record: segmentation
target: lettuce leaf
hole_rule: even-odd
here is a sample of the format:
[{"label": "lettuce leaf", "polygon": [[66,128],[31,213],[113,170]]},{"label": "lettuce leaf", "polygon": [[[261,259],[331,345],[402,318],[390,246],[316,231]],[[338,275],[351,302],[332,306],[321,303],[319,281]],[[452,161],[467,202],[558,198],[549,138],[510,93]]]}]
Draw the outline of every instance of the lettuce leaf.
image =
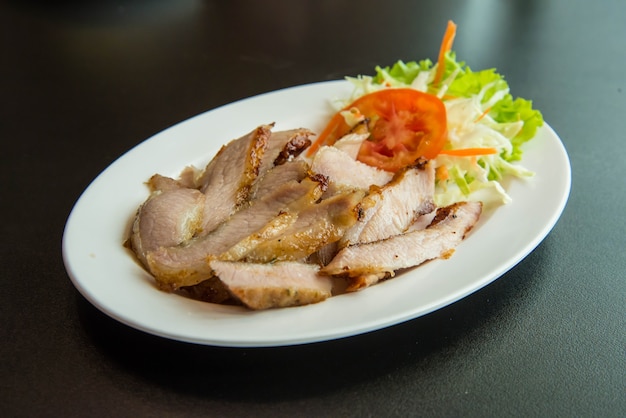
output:
[{"label": "lettuce leaf", "polygon": [[[543,125],[543,117],[540,111],[533,109],[531,101],[521,98],[514,98],[509,92],[509,87],[504,77],[492,68],[475,72],[462,61],[457,61],[455,52],[451,51],[446,54],[445,59],[444,81],[456,73],[453,80],[447,87],[446,95],[457,97],[470,97],[482,94],[481,103],[487,103],[499,92],[506,92],[503,97],[492,105],[489,114],[496,122],[504,124],[511,122],[523,121],[523,126],[519,133],[511,140],[513,148],[511,152],[501,157],[507,161],[519,161],[522,155],[521,145],[534,137],[539,127]],[[432,61],[426,59],[418,62],[414,61],[408,62],[399,61],[390,67],[376,67],[376,75],[371,82],[378,84],[402,85],[409,86],[422,71],[433,71],[434,65]]]},{"label": "lettuce leaf", "polygon": [[383,68],[379,66],[375,67],[376,75],[373,80],[374,83],[383,84],[386,82],[392,82],[392,84],[401,84],[410,85],[421,71],[429,71],[433,66],[432,60],[427,59],[417,62],[414,61],[406,63],[402,61],[398,61],[392,66]]},{"label": "lettuce leaf", "polygon": [[490,113],[495,120],[500,123],[511,122],[521,120],[524,122],[521,131],[514,137],[510,140],[514,148],[509,156],[502,156],[508,161],[516,161],[521,159],[522,154],[521,145],[534,137],[538,128],[543,125],[543,117],[540,111],[533,109],[531,101],[520,98],[515,99],[509,94],[499,101],[492,108]]}]

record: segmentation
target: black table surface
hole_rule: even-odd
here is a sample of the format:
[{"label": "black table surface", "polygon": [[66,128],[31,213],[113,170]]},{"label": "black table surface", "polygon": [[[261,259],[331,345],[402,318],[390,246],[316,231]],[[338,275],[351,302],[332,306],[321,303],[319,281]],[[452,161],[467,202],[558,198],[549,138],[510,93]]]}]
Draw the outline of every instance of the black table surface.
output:
[{"label": "black table surface", "polygon": [[[626,191],[626,3],[620,0],[426,1],[212,1],[188,0],[57,2],[14,0],[1,5],[0,124],[2,171],[2,290],[0,298],[0,415],[8,416],[626,416]],[[375,65],[425,58],[435,59],[447,19],[459,24],[454,50],[474,69],[495,67],[506,76],[514,94],[530,99],[563,140],[572,164],[572,189],[566,209],[550,234],[530,255],[493,283],[454,304],[417,319],[374,332],[333,341],[285,347],[237,348],[202,346],[157,337],[118,323],[88,303],[71,284],[61,257],[61,241],[66,220],[75,202],[93,179],[119,156],[159,131],[195,115],[239,99],[287,87],[373,72]]]}]

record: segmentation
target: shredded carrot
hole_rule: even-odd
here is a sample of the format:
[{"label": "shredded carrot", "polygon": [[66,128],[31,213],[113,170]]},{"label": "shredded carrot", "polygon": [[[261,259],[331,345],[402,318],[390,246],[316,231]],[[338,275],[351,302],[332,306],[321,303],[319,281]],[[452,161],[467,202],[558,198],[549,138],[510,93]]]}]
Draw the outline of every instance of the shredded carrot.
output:
[{"label": "shredded carrot", "polygon": [[473,157],[482,155],[497,154],[498,150],[496,148],[486,147],[484,148],[476,148],[454,149],[443,150],[439,152],[442,155],[456,156],[463,157]]},{"label": "shredded carrot", "polygon": [[478,122],[482,119],[491,111],[491,107],[489,107],[479,115],[474,121],[474,122]]},{"label": "shredded carrot", "polygon": [[442,165],[442,166],[437,167],[436,172],[436,178],[443,181],[447,180],[449,177],[449,173],[447,167]]},{"label": "shredded carrot", "polygon": [[342,125],[345,124],[343,116],[339,111],[331,119],[329,123],[317,138],[311,145],[307,151],[307,156],[309,157],[313,155],[321,146],[326,145],[327,140],[329,136],[332,136],[335,132],[339,130]]},{"label": "shredded carrot", "polygon": [[449,20],[447,26],[440,48],[438,59],[437,70],[432,84],[437,85],[441,82],[445,69],[445,54],[451,50],[456,33],[456,25],[453,21]]}]

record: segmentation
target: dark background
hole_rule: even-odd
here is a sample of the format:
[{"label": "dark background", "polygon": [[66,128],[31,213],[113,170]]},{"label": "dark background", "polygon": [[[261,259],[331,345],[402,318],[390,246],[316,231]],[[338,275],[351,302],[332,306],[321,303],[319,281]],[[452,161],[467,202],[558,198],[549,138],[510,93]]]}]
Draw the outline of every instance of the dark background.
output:
[{"label": "dark background", "polygon": [[[241,1],[161,0],[80,2],[11,1],[0,3],[0,88],[2,288],[0,299],[0,416],[18,416],[626,416],[626,224],[624,220],[626,151],[626,2],[618,0],[474,1]],[[92,307],[72,286],[61,260],[61,241],[64,224],[75,201],[98,173],[130,148],[154,134],[193,115],[245,97],[290,86],[373,72],[374,65],[388,65],[398,60],[435,59],[447,19],[455,20],[459,28],[454,50],[474,69],[495,67],[506,76],[514,94],[530,99],[565,142],[572,164],[572,189],[568,205],[552,233],[522,262],[492,284],[453,305],[416,320],[365,335],[329,342],[283,348],[237,349],[197,346],[154,337],[119,324]]]}]

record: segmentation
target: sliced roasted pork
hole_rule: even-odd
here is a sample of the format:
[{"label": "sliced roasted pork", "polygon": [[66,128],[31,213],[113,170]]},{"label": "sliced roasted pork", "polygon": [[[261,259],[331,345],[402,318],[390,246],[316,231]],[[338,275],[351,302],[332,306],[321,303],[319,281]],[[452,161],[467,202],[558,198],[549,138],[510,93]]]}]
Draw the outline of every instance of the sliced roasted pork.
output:
[{"label": "sliced roasted pork", "polygon": [[280,262],[269,264],[258,264],[238,262],[219,261],[215,260],[210,263],[212,269],[229,291],[247,307],[255,310],[275,308],[297,306],[320,302],[331,296],[332,284],[332,278],[318,274],[319,267],[315,265],[293,262]]},{"label": "sliced roasted pork", "polygon": [[188,166],[182,171],[177,179],[175,179],[158,174],[153,175],[148,181],[147,184],[151,191],[164,191],[175,188],[197,188],[196,182],[196,178],[199,174],[199,170],[192,166]]},{"label": "sliced roasted pork", "polygon": [[258,230],[244,238],[218,257],[220,260],[229,261],[236,261],[240,260],[262,243],[278,236],[286,229],[292,225],[298,218],[298,211],[293,208],[291,210],[281,211],[278,215]]},{"label": "sliced roasted pork", "polygon": [[275,236],[268,239],[259,240],[249,247],[245,253],[240,253],[241,260],[256,263],[262,263],[273,262],[277,260],[302,260],[329,244],[337,241],[342,237],[346,230],[357,222],[359,214],[357,206],[365,194],[359,190],[347,193],[336,195],[324,200],[319,203],[307,206],[297,213],[297,218]]},{"label": "sliced roasted pork", "polygon": [[339,188],[357,188],[366,190],[372,185],[382,186],[392,179],[393,174],[389,172],[367,165],[354,159],[348,154],[335,147],[324,146],[319,149],[315,155],[311,163],[311,172],[322,174],[329,178],[330,182]]},{"label": "sliced roasted pork", "polygon": [[212,271],[207,261],[225,252],[242,240],[260,230],[282,213],[292,211],[299,211],[301,207],[307,207],[319,199],[325,188],[324,178],[308,178],[300,182],[293,181],[285,184],[260,198],[253,201],[247,206],[239,210],[212,232],[203,236],[196,236],[182,245],[172,246],[163,246],[146,254],[146,258],[150,271],[155,277],[161,288],[171,290],[184,286],[191,286],[211,277]]},{"label": "sliced roasted pork", "polygon": [[392,180],[380,188],[372,187],[368,196],[364,198],[361,204],[362,218],[358,223],[345,234],[341,241],[341,246],[377,241],[388,237],[406,232],[409,227],[418,217],[431,212],[435,209],[434,196],[434,187],[435,175],[432,163],[419,159],[415,164],[406,167],[395,174]]},{"label": "sliced roasted pork", "polygon": [[[159,174],[155,174],[148,180],[147,184],[151,192],[160,192],[187,187],[184,183],[179,180],[164,176]],[[196,188],[192,186],[191,188]]]},{"label": "sliced roasted pork", "polygon": [[312,131],[302,128],[293,130],[283,131],[273,133],[270,140],[270,145],[263,162],[262,167],[262,171],[266,164],[272,166],[278,166],[294,159],[300,155],[311,143],[310,137],[314,135]]},{"label": "sliced roasted pork", "polygon": [[338,241],[326,245],[322,247],[317,251],[307,258],[307,262],[315,263],[321,266],[325,266],[332,260],[339,250]]},{"label": "sliced roasted pork", "polygon": [[298,181],[302,180],[308,175],[309,167],[307,163],[302,160],[293,160],[271,168],[258,178],[253,185],[250,195],[250,199],[255,199],[268,193],[285,183],[293,180]]},{"label": "sliced roasted pork", "polygon": [[431,211],[433,212],[428,213],[418,216],[414,222],[409,226],[407,232],[410,232],[424,229],[430,225],[434,219],[437,212],[436,210]]},{"label": "sliced roasted pork", "polygon": [[377,273],[366,274],[355,277],[349,277],[344,290],[346,292],[355,292],[364,289],[380,282],[387,279],[391,278],[391,273],[387,272]]},{"label": "sliced roasted pork", "polygon": [[361,146],[365,140],[369,137],[370,133],[351,133],[344,136],[337,141],[333,146],[349,155],[352,159],[356,160]]},{"label": "sliced roasted pork", "polygon": [[175,246],[190,239],[201,226],[205,200],[203,194],[195,189],[173,187],[165,191],[152,193],[150,197],[139,209],[133,223],[130,240],[132,248],[141,262],[147,265],[146,253],[163,246]]},{"label": "sliced roasted pork", "polygon": [[153,194],[138,210],[129,239],[132,248],[163,290],[179,290],[193,297],[210,302],[242,304],[254,310],[318,303],[336,293],[359,291],[394,276],[397,270],[415,266],[434,258],[447,258],[476,223],[482,210],[481,203],[460,203],[436,210],[434,202],[434,168],[432,163],[421,159],[394,174],[364,164],[356,160],[359,148],[367,136],[357,129],[337,142],[334,147],[321,147],[311,160],[297,156],[310,145],[311,130],[301,129],[271,133],[272,125],[264,125],[224,146],[202,171],[188,166],[178,180],[156,174],[147,183]]},{"label": "sliced roasted pork", "polygon": [[451,256],[458,245],[479,219],[483,205],[479,202],[462,202],[444,208],[440,208],[431,226],[425,229],[394,236],[380,241],[354,245],[342,249],[329,264],[322,269],[323,273],[334,275],[344,275],[348,277],[359,277],[375,274],[388,273],[393,275],[396,270],[419,265],[426,261],[437,258],[447,258]]},{"label": "sliced roasted pork", "polygon": [[237,210],[239,206],[248,199],[252,183],[258,176],[259,168],[271,134],[272,125],[263,125],[240,138],[225,144],[209,163],[198,180],[198,187],[206,196],[207,203],[203,226],[200,235],[206,235]]},{"label": "sliced roasted pork", "polygon": [[180,293],[188,296],[194,299],[210,303],[234,305],[239,305],[242,303],[234,296],[233,296],[223,282],[217,278],[218,277],[213,276],[193,286],[183,286],[179,289]]}]

